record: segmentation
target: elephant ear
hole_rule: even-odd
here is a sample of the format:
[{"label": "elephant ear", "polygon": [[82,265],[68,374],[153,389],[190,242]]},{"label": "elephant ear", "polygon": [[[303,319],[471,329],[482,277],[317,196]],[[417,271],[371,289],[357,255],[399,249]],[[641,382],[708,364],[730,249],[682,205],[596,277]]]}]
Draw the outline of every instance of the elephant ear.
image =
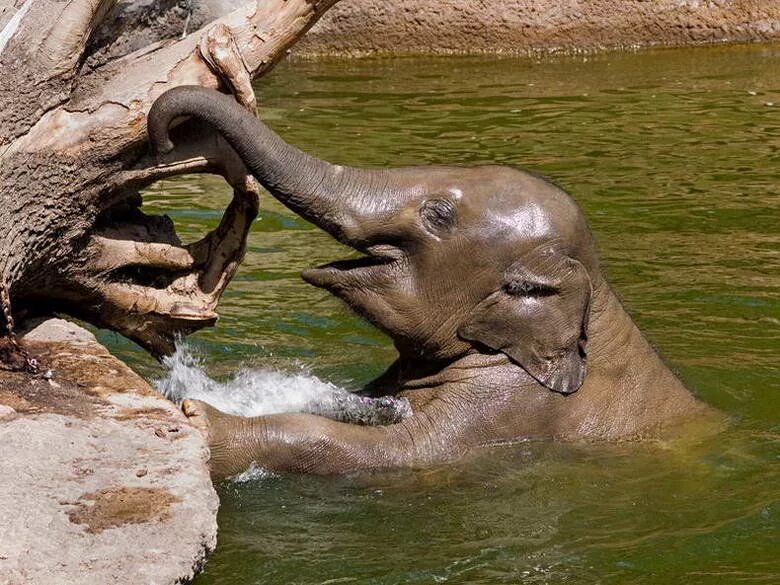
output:
[{"label": "elephant ear", "polygon": [[478,304],[457,333],[462,339],[476,342],[506,354],[546,388],[564,394],[570,394],[579,389],[585,379],[586,367],[587,328],[592,287],[588,272],[581,263],[569,257],[557,255],[557,259],[551,254],[533,270],[515,265],[505,273],[503,286]]}]

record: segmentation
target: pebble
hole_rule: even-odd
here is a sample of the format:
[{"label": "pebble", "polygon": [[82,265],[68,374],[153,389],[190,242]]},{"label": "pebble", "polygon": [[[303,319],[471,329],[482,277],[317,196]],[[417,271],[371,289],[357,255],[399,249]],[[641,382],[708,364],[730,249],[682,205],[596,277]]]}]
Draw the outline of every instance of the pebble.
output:
[{"label": "pebble", "polygon": [[0,421],[8,421],[12,420],[17,417],[17,412],[12,407],[5,405],[0,404]]}]

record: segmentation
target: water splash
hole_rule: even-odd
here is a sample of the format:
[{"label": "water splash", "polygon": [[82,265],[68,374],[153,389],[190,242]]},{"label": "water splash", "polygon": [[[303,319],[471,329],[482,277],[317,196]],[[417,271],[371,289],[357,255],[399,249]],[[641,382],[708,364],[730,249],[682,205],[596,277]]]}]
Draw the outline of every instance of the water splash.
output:
[{"label": "water splash", "polygon": [[246,470],[230,478],[231,483],[242,484],[253,482],[259,482],[271,478],[279,477],[276,474],[259,466],[253,462]]},{"label": "water splash", "polygon": [[207,375],[201,360],[186,343],[179,343],[173,356],[164,359],[164,364],[169,371],[166,377],[155,382],[156,388],[169,399],[178,404],[187,398],[201,400],[226,413],[247,417],[294,412],[306,412],[354,424],[381,425],[397,423],[412,414],[408,400],[389,396],[375,399],[357,395],[335,385],[321,380],[306,371],[294,373],[269,369],[243,368],[231,379],[225,382],[218,382]]}]

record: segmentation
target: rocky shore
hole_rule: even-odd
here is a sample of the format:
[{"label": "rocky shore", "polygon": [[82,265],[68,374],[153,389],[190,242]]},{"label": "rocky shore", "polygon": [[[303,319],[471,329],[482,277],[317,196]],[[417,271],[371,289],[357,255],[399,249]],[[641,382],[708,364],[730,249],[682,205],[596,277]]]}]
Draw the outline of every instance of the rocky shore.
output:
[{"label": "rocky shore", "polygon": [[85,330],[63,320],[48,320],[25,336],[25,344],[48,372],[38,378],[0,370],[0,511],[0,583],[12,585],[139,583],[163,585],[190,581],[216,545],[218,499],[209,477],[207,447],[200,433],[190,426],[180,411],[104,348]]}]

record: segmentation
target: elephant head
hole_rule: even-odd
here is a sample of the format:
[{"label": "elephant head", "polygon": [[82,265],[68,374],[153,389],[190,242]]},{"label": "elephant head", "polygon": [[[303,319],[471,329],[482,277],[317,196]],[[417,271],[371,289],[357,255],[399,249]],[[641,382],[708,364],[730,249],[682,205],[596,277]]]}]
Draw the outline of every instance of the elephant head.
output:
[{"label": "elephant head", "polygon": [[221,132],[262,185],[285,206],[362,254],[361,258],[338,261],[303,271],[304,280],[331,292],[393,339],[402,358],[445,363],[471,353],[502,353],[544,387],[566,395],[581,387],[587,371],[589,309],[595,291],[603,285],[593,239],[580,208],[567,193],[544,178],[511,168],[497,166],[382,169],[363,169],[330,164],[292,147],[226,95],[196,87],[178,87],[158,98],[148,116],[150,141],[159,153],[172,149],[167,131],[176,117],[191,116],[205,120]]}]

